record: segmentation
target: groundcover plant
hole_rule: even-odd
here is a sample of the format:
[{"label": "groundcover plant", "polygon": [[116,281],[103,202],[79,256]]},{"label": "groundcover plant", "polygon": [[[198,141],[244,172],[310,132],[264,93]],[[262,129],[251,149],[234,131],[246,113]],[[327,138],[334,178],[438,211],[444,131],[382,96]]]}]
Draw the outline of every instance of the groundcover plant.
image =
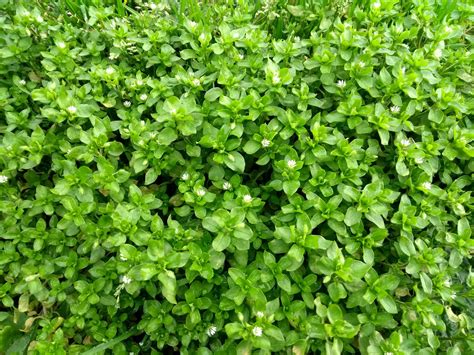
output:
[{"label": "groundcover plant", "polygon": [[472,265],[473,156],[474,10],[469,1],[419,0],[340,1],[335,3],[294,1],[139,2],[105,1],[26,1],[0,0],[0,301],[0,354],[154,354],[165,353],[200,354],[359,354],[467,354],[473,350],[474,276]]}]

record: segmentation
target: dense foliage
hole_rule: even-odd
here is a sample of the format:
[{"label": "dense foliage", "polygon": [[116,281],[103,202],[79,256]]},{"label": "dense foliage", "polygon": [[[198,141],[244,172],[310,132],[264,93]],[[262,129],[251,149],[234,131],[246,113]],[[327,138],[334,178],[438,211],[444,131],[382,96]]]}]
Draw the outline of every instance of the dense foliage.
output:
[{"label": "dense foliage", "polygon": [[185,354],[351,353],[374,354],[466,354],[474,347],[473,330],[472,209],[474,81],[473,6],[436,0],[341,2],[322,7],[280,2],[218,2],[190,10],[177,7],[175,2],[102,6],[101,2],[25,1],[1,0],[0,78],[0,353],[75,354],[112,352],[116,354],[178,352]]}]

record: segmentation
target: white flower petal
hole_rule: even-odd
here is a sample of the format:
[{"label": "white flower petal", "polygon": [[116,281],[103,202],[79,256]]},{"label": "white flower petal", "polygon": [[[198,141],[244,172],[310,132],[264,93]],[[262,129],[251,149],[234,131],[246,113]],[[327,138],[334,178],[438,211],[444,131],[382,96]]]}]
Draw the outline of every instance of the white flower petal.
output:
[{"label": "white flower petal", "polygon": [[288,160],[287,163],[288,168],[292,169],[296,167],[297,164],[295,160],[291,159],[292,160]]},{"label": "white flower petal", "polygon": [[249,203],[252,202],[253,199],[251,195],[247,194],[243,196],[243,200],[245,203]]},{"label": "white flower petal", "polygon": [[257,337],[258,337],[262,336],[263,332],[262,328],[258,326],[255,326],[252,330],[253,335]]},{"label": "white flower petal", "polygon": [[213,325],[209,327],[206,333],[210,337],[215,335],[217,331],[217,327]]}]

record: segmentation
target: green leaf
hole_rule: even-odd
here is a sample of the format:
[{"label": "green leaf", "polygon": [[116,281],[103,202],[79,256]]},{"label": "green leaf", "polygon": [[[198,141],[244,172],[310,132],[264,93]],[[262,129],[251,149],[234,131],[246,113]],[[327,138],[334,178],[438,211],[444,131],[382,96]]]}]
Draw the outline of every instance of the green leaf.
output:
[{"label": "green leaf", "polygon": [[249,140],[243,147],[244,152],[248,154],[253,154],[258,151],[261,147],[261,144],[253,140]]},{"label": "green leaf", "polygon": [[380,286],[384,288],[383,289],[392,291],[396,289],[398,286],[400,282],[400,278],[397,276],[393,274],[383,274],[377,281]]},{"label": "green leaf", "polygon": [[280,328],[279,328],[275,326],[269,325],[270,326],[266,326],[264,330],[265,335],[266,335],[280,342],[284,342],[285,340],[283,333]]},{"label": "green leaf", "polygon": [[359,279],[363,278],[370,268],[370,266],[360,261],[348,258],[346,262],[347,264],[345,265],[349,265],[350,272],[352,277]]},{"label": "green leaf", "polygon": [[133,267],[132,268],[128,273],[129,277],[133,280],[138,281],[145,281],[149,280],[154,276],[156,275],[158,271],[155,264],[149,263],[145,263],[143,264],[137,265]]},{"label": "green leaf", "polygon": [[169,145],[177,139],[178,137],[174,129],[169,127],[164,129],[158,134],[157,139],[159,143],[159,144],[168,146]]},{"label": "green leaf", "polygon": [[438,124],[439,124],[443,121],[444,117],[444,116],[442,111],[438,109],[433,108],[429,110],[428,118],[429,120]]},{"label": "green leaf", "polygon": [[321,237],[316,235],[310,235],[305,238],[305,247],[314,250],[319,249],[320,245],[319,246],[319,241]]},{"label": "green leaf", "polygon": [[378,299],[378,300],[382,306],[388,313],[395,314],[397,313],[397,307],[395,302],[391,296],[387,295],[384,296]]},{"label": "green leaf", "polygon": [[344,223],[348,226],[352,226],[357,224],[360,223],[362,216],[362,215],[360,212],[359,213],[355,207],[349,207],[346,212],[344,220]]},{"label": "green leaf", "polygon": [[407,255],[410,256],[414,255],[416,254],[416,250],[414,246],[413,241],[408,238],[404,236],[401,236],[399,241],[399,245],[402,252]]},{"label": "green leaf", "polygon": [[375,212],[369,211],[371,212],[366,213],[365,215],[368,220],[372,222],[378,227],[383,229],[385,228],[385,224],[383,219],[381,215],[380,215]]},{"label": "green leaf", "polygon": [[217,218],[213,217],[205,217],[202,222],[203,227],[208,230],[214,233],[215,233],[219,232],[222,227],[222,225],[218,220]]},{"label": "green leaf", "polygon": [[328,289],[329,295],[334,302],[338,302],[341,299],[343,299],[347,297],[347,293],[344,287],[341,283],[335,282],[328,285]]},{"label": "green leaf", "polygon": [[337,321],[343,320],[343,313],[340,307],[336,304],[330,304],[327,309],[327,314],[329,321],[333,324]]},{"label": "green leaf", "polygon": [[286,292],[289,293],[291,293],[291,282],[287,275],[283,274],[278,274],[276,277],[277,282],[278,286]]},{"label": "green leaf", "polygon": [[117,344],[119,344],[130,337],[136,334],[137,332],[136,328],[134,326],[132,329],[113,339],[108,341],[108,342],[95,346],[87,351],[86,351],[81,354],[86,355],[94,355],[102,352],[108,349],[112,348]]},{"label": "green leaf", "polygon": [[253,234],[253,232],[251,228],[246,225],[237,225],[234,231],[234,236],[239,239],[248,240],[249,240],[252,238]]},{"label": "green leaf", "polygon": [[217,88],[213,88],[207,91],[204,97],[206,100],[212,102],[217,100],[223,93],[222,89],[215,87]]},{"label": "green leaf", "polygon": [[409,175],[409,171],[405,163],[402,159],[398,159],[396,165],[396,169],[397,173],[401,176],[407,176]]},{"label": "green leaf", "polygon": [[239,337],[239,336],[243,330],[244,330],[242,325],[239,323],[227,323],[225,326],[225,330],[228,337],[231,338]]},{"label": "green leaf", "polygon": [[120,156],[123,153],[124,149],[123,144],[122,144],[118,142],[111,142],[107,149],[108,154],[109,154],[116,157]]},{"label": "green leaf", "polygon": [[390,137],[390,133],[386,130],[382,129],[378,129],[378,132],[380,139],[382,145],[388,145]]},{"label": "green leaf", "polygon": [[420,276],[421,284],[423,289],[426,293],[431,294],[433,285],[432,281],[428,275],[426,273],[422,272],[421,271]]},{"label": "green leaf", "polygon": [[283,184],[283,189],[285,193],[289,196],[291,196],[297,191],[300,186],[300,182],[297,180],[292,180],[290,181],[284,181]]},{"label": "green leaf", "polygon": [[156,178],[157,180],[159,174],[158,171],[153,168],[150,168],[145,175],[145,185],[149,185],[156,181]]},{"label": "green leaf", "polygon": [[223,179],[225,175],[225,171],[224,170],[221,166],[215,165],[214,165],[210,168],[209,173],[209,179],[211,179],[213,181],[219,181]]},{"label": "green leaf", "polygon": [[[34,335],[30,333],[28,334],[20,337],[16,339],[15,340],[9,348],[7,349],[5,354],[11,355],[18,354],[23,354],[27,348],[31,340],[31,336]],[[2,345],[4,344],[0,344],[0,350]]]},{"label": "green leaf", "polygon": [[305,252],[305,249],[298,245],[294,244],[293,244],[289,251],[288,250],[287,256],[291,258],[295,261],[299,263],[303,261],[304,256]]},{"label": "green leaf", "polygon": [[212,245],[213,249],[220,252],[224,250],[230,245],[231,239],[229,235],[221,233],[213,240]]},{"label": "green leaf", "polygon": [[392,82],[390,74],[386,68],[385,67],[381,69],[380,74],[380,78],[382,82],[385,86],[387,86]]},{"label": "green leaf", "polygon": [[57,194],[60,195],[66,195],[70,190],[70,184],[65,180],[59,180],[52,191],[52,192]]},{"label": "green leaf", "polygon": [[457,232],[460,238],[468,240],[471,236],[471,227],[469,222],[467,218],[464,217],[459,220],[457,224]]},{"label": "green leaf", "polygon": [[224,158],[224,163],[232,170],[241,173],[243,173],[245,169],[245,161],[242,155],[236,151],[233,151],[233,152],[226,154]]},{"label": "green leaf", "polygon": [[450,254],[449,257],[449,265],[454,268],[456,269],[457,268],[461,265],[463,261],[463,257],[462,256],[457,249],[453,249]]},{"label": "green leaf", "polygon": [[172,271],[168,270],[164,270],[166,271],[163,271],[158,274],[158,278],[162,285],[162,290],[161,290],[163,295],[170,303],[175,304],[177,303],[175,298],[176,294],[176,280],[175,275]]}]

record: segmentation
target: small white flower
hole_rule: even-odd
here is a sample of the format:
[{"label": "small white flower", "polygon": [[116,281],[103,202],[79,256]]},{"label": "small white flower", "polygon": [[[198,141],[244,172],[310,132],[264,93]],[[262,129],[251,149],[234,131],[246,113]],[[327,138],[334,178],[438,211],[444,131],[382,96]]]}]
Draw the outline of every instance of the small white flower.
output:
[{"label": "small white flower", "polygon": [[347,85],[346,84],[345,80],[338,80],[337,85],[339,88],[343,88]]},{"label": "small white flower", "polygon": [[189,23],[189,27],[192,27],[190,28],[195,29],[197,27],[197,23],[193,21],[190,21]]},{"label": "small white flower", "polygon": [[198,41],[204,42],[206,38],[205,34],[203,33],[201,33],[198,38],[200,40]]},{"label": "small white flower", "polygon": [[200,80],[196,78],[196,79],[193,80],[192,83],[194,86],[199,86],[201,84]]},{"label": "small white flower", "polygon": [[263,332],[262,328],[258,326],[255,326],[252,330],[253,335],[257,337],[258,337],[262,336]]},{"label": "small white flower", "polygon": [[424,161],[425,160],[421,157],[417,157],[416,159],[415,157],[415,163],[418,164],[422,164]]},{"label": "small white flower", "polygon": [[224,190],[228,190],[231,189],[232,185],[228,182],[224,182],[223,187]]},{"label": "small white flower", "polygon": [[4,175],[0,175],[0,183],[2,184],[7,182],[8,181],[8,177]]},{"label": "small white flower", "polygon": [[36,18],[37,22],[41,22],[39,23],[43,22],[43,17],[41,16],[37,16]]},{"label": "small white flower", "polygon": [[405,147],[407,147],[411,144],[410,140],[405,138],[406,139],[402,139],[400,142],[401,145]]},{"label": "small white flower", "polygon": [[443,49],[438,48],[433,52],[433,56],[437,59],[440,59],[441,58],[443,53],[442,50]]},{"label": "small white flower", "polygon": [[115,71],[116,70],[112,67],[107,67],[105,71],[107,75],[112,75]]},{"label": "small white flower", "polygon": [[119,57],[119,54],[117,53],[110,53],[109,58],[111,60],[113,60]]},{"label": "small white flower", "polygon": [[406,68],[404,67],[402,67],[401,70],[402,75],[404,75],[406,71]]},{"label": "small white flower", "polygon": [[59,42],[57,45],[59,48],[64,49],[66,46],[67,45],[63,42]]},{"label": "small white flower", "polygon": [[144,101],[147,100],[148,97],[147,94],[141,94],[140,96],[140,100]]},{"label": "small white flower", "polygon": [[265,139],[262,139],[261,143],[262,147],[267,148],[265,147],[269,147],[271,143],[270,140],[263,138]]},{"label": "small white flower", "polygon": [[385,355],[393,355],[393,352],[386,352]]},{"label": "small white flower", "polygon": [[451,299],[455,299],[457,296],[457,294],[454,290],[451,295]]},{"label": "small white flower", "polygon": [[217,327],[213,325],[209,327],[207,331],[207,335],[210,337],[215,335],[217,331]]},{"label": "small white flower", "polygon": [[158,6],[154,3],[150,3],[149,6],[149,7],[151,10],[155,10],[157,7]]},{"label": "small white flower", "polygon": [[245,203],[249,203],[252,202],[253,199],[251,195],[247,194],[243,196],[243,200]]},{"label": "small white flower", "polygon": [[138,86],[142,86],[143,84],[143,80],[139,79],[136,81],[136,83]]},{"label": "small white flower", "polygon": [[199,188],[201,189],[198,189],[196,193],[199,197],[203,197],[206,193],[206,192],[203,188]]},{"label": "small white flower", "polygon": [[400,111],[400,107],[396,105],[395,105],[391,107],[390,110],[392,113],[399,113]]},{"label": "small white flower", "polygon": [[77,112],[77,108],[74,106],[69,106],[67,109],[69,113],[73,114]]},{"label": "small white flower", "polygon": [[178,112],[177,111],[175,108],[171,108],[170,111],[171,114],[174,115]]},{"label": "small white flower", "polygon": [[422,187],[427,190],[430,190],[432,188],[432,184],[429,182],[427,181],[422,183]]},{"label": "small white flower", "polygon": [[243,54],[239,54],[239,59],[242,60],[244,59],[244,55]]},{"label": "small white flower", "polygon": [[449,288],[449,286],[450,288],[452,284],[450,279],[448,277],[443,283],[444,286]]},{"label": "small white flower", "polygon": [[26,81],[22,79],[22,80],[19,81],[19,84],[23,86],[24,85],[26,85]]},{"label": "small white flower", "polygon": [[281,83],[280,82],[280,77],[278,72],[274,72],[276,73],[273,73],[272,79],[272,83],[275,84]]},{"label": "small white flower", "polygon": [[372,4],[372,7],[375,9],[379,9],[381,6],[382,5],[378,2],[376,2]]},{"label": "small white flower", "polygon": [[450,26],[446,26],[445,28],[445,32],[447,33],[451,33],[453,30]]},{"label": "small white flower", "polygon": [[256,314],[256,317],[259,318],[263,318],[264,317],[264,313],[260,311],[259,310]]},{"label": "small white flower", "polygon": [[122,283],[125,284],[129,284],[132,280],[131,278],[125,275],[126,276],[122,276]]},{"label": "small white flower", "polygon": [[292,160],[288,160],[287,163],[288,168],[292,169],[296,167],[297,164],[295,160],[291,159]]},{"label": "small white flower", "polygon": [[181,175],[181,179],[185,181],[187,181],[190,177],[189,173],[185,172]]},{"label": "small white flower", "polygon": [[128,260],[125,256],[121,255],[119,255],[119,259],[122,261],[127,261]]},{"label": "small white flower", "polygon": [[358,66],[361,68],[364,68],[365,67],[365,63],[363,62],[358,62]]},{"label": "small white flower", "polygon": [[128,101],[124,101],[123,104],[124,106],[128,108],[129,107],[131,107],[131,102],[127,100]]}]

